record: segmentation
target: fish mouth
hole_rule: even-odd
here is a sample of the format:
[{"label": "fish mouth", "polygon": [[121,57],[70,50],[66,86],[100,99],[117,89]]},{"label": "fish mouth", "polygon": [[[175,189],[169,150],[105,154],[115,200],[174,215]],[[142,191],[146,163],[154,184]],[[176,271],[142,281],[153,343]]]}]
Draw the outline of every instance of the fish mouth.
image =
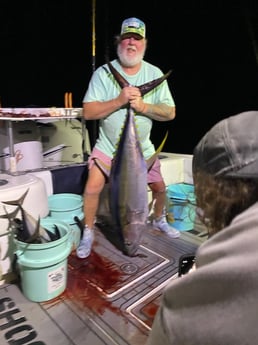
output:
[{"label": "fish mouth", "polygon": [[132,242],[125,242],[124,244],[124,248],[123,253],[128,256],[131,257],[137,256],[137,252],[139,248],[139,245]]}]

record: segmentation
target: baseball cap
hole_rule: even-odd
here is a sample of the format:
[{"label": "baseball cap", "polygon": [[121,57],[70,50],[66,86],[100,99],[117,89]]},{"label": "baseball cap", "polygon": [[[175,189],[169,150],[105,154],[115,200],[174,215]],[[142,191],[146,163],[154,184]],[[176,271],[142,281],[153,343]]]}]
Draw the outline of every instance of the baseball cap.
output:
[{"label": "baseball cap", "polygon": [[133,33],[137,34],[143,38],[145,38],[146,29],[145,27],[145,23],[139,19],[134,17],[126,19],[122,22],[121,31],[121,36],[128,33]]},{"label": "baseball cap", "polygon": [[194,149],[193,154],[193,173],[198,170],[201,170],[210,174],[217,176],[245,178],[258,178],[258,111],[247,111],[229,117],[220,121],[216,124],[207,132]]}]

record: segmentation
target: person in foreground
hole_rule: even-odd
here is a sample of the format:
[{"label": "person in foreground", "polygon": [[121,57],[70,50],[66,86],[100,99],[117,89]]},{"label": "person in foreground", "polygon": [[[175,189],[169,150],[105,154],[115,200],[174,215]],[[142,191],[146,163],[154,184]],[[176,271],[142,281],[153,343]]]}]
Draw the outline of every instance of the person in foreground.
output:
[{"label": "person in foreground", "polygon": [[147,341],[148,345],[160,344],[205,345],[253,345],[258,344],[257,310],[258,300],[258,172],[258,111],[248,111],[227,118],[219,122],[211,128],[194,149],[193,160],[193,174],[197,207],[199,211],[199,216],[210,232],[210,236],[197,250],[195,260],[195,269],[168,284],[163,293],[161,304],[155,316],[151,331]]},{"label": "person in foreground", "polygon": [[[154,154],[155,148],[150,139],[153,120],[162,121],[168,121],[175,118],[175,104],[166,80],[151,92],[142,97],[140,91],[135,85],[140,85],[163,76],[162,71],[157,67],[143,60],[147,44],[145,34],[146,28],[144,23],[139,18],[128,18],[123,21],[120,35],[116,38],[117,52],[118,58],[110,62],[114,67],[131,85],[121,89],[118,85],[106,64],[98,68],[93,74],[83,100],[83,113],[86,120],[99,120],[99,135],[88,161],[89,172],[84,193],[84,200],[85,230],[81,241],[77,249],[77,257],[84,258],[89,256],[94,236],[93,230],[95,219],[99,204],[100,193],[108,179],[94,162],[97,158],[106,165],[110,166],[126,116],[128,102],[134,110],[144,157],[147,159]],[[166,200],[166,188],[160,170],[160,163],[157,158],[148,175],[148,183],[155,201],[153,226],[173,238],[180,237],[180,232],[168,225],[164,211]]]}]

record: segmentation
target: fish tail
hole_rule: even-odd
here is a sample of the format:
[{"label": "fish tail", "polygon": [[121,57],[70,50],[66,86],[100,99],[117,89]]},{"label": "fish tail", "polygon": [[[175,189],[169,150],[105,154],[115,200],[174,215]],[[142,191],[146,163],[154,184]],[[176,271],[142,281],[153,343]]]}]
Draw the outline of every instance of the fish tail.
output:
[{"label": "fish tail", "polygon": [[171,74],[172,70],[171,70],[166,73],[166,74],[159,78],[155,79],[140,86],[137,87],[141,90],[140,91],[142,96],[143,96],[153,89],[159,85],[166,79],[167,79],[170,74]]},{"label": "fish tail", "polygon": [[6,204],[11,205],[21,206],[23,204],[24,200],[27,195],[29,191],[29,189],[27,189],[23,195],[19,198],[15,200],[6,201],[2,201],[2,203]]},{"label": "fish tail", "polygon": [[3,204],[3,208],[5,212],[5,214],[4,215],[0,215],[0,218],[2,218],[6,219],[11,220],[15,218],[19,210],[19,206],[13,211],[9,213],[8,212],[5,206]]},{"label": "fish tail", "polygon": [[107,64],[109,68],[115,79],[121,88],[124,88],[125,86],[129,86],[129,84],[125,78],[117,71],[109,61],[107,61]]}]

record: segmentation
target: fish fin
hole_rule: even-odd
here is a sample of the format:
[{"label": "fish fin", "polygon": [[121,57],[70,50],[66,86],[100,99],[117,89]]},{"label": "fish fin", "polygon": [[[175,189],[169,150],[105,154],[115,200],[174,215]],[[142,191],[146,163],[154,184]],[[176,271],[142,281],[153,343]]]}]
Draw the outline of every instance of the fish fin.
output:
[{"label": "fish fin", "polygon": [[36,227],[35,232],[29,237],[27,238],[25,242],[28,243],[32,243],[36,241],[39,237],[40,231],[39,232],[40,224],[40,219],[39,217],[36,225]]},{"label": "fish fin", "polygon": [[43,243],[47,243],[58,239],[50,230],[46,229],[44,229],[46,235],[40,235],[39,238],[42,244]]},{"label": "fish fin", "polygon": [[50,242],[48,241],[53,241],[57,240],[61,238],[61,234],[59,229],[57,225],[55,223],[54,226],[54,232],[50,231],[51,230],[45,229],[45,230],[49,238],[50,239],[46,239],[46,238],[41,236],[45,241]]},{"label": "fish fin", "polygon": [[142,96],[143,96],[152,90],[159,85],[166,79],[167,79],[170,74],[171,74],[172,70],[171,70],[166,73],[166,74],[159,78],[158,78],[146,83],[139,86],[137,86],[140,90]]},{"label": "fish fin", "polygon": [[[29,243],[44,243],[52,241],[47,230],[40,225],[40,217],[38,217],[36,224],[34,233],[25,240],[24,241],[24,242]],[[28,217],[29,215],[30,221],[32,220],[36,221],[31,215],[26,214]]]},{"label": "fish fin", "polygon": [[167,131],[164,138],[163,139],[160,145],[154,154],[148,159],[146,163],[147,163],[147,169],[150,170],[156,159],[158,155],[162,150],[167,139],[168,135],[168,131]]},{"label": "fish fin", "polygon": [[38,217],[37,228],[38,233],[38,237],[40,237],[42,242],[48,242],[52,241],[51,235],[53,235],[53,233],[49,234],[50,231],[42,226],[41,224],[40,226],[40,217]]},{"label": "fish fin", "polygon": [[123,87],[128,86],[130,85],[127,81],[113,66],[108,60],[107,63],[107,64],[109,68],[115,79],[121,88],[125,88]]},{"label": "fish fin", "polygon": [[84,225],[82,221],[80,220],[78,216],[74,216],[74,221],[75,221],[77,225],[80,230],[80,239],[82,239],[84,230]]},{"label": "fish fin", "polygon": [[16,217],[18,213],[21,208],[21,206],[23,203],[25,198],[28,193],[29,189],[27,189],[23,195],[19,198],[15,200],[6,201],[2,201],[3,204],[17,206],[17,208],[13,211],[9,213],[8,214],[7,210],[5,206],[3,206],[5,213],[5,215],[0,215],[0,218],[8,219],[9,221],[9,227],[10,227],[12,220]]},{"label": "fish fin", "polygon": [[19,211],[19,206],[13,211],[9,213],[8,213],[6,208],[3,204],[3,206],[5,213],[4,215],[0,215],[0,218],[8,219],[10,221],[14,219],[17,215],[17,214]]},{"label": "fish fin", "polygon": [[[170,74],[171,74],[172,70],[169,70],[167,73],[159,78],[158,78],[146,83],[139,86],[135,86],[139,88],[142,96],[143,96],[159,85],[166,79],[167,79]],[[126,79],[116,70],[110,62],[111,61],[107,61],[107,64],[109,68],[115,79],[121,88],[123,88],[130,85]]]},{"label": "fish fin", "polygon": [[61,233],[57,225],[55,224],[54,228],[55,226],[55,233],[56,239],[60,239],[61,237]]},{"label": "fish fin", "polygon": [[10,205],[15,205],[19,206],[17,205],[21,206],[23,203],[23,202],[29,191],[29,188],[28,188],[23,195],[19,198],[15,200],[6,201],[2,201],[2,203]]}]

